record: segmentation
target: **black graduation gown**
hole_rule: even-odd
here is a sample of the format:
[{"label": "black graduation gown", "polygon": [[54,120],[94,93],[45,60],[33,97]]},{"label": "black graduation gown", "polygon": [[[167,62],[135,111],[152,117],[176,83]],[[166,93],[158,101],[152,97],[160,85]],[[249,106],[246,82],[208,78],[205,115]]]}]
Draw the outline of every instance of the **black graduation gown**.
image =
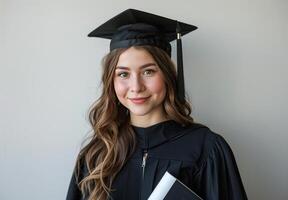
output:
[{"label": "black graduation gown", "polygon": [[[171,120],[159,123],[146,128],[137,127],[133,126],[137,137],[137,147],[131,159],[130,158],[116,177],[111,188],[116,190],[110,195],[115,200],[146,200],[152,192],[166,171],[168,171],[200,196],[205,200],[245,200],[247,198],[233,154],[229,146],[223,138],[206,127],[198,124],[194,124],[189,127],[184,127],[174,121]],[[75,182],[74,176],[72,176],[67,196],[67,200],[82,200],[83,198],[80,191]]]}]

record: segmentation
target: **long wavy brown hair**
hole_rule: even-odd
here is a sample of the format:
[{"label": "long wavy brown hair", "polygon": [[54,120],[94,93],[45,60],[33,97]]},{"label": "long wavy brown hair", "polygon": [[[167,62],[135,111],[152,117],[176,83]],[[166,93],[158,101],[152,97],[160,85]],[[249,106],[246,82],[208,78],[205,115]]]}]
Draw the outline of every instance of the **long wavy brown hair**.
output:
[{"label": "long wavy brown hair", "polygon": [[[107,200],[113,190],[112,183],[118,173],[132,154],[135,148],[136,139],[130,123],[130,117],[129,112],[118,100],[115,93],[113,83],[115,74],[115,70],[119,57],[126,49],[115,49],[103,58],[102,64],[103,68],[102,81],[102,93],[98,100],[92,105],[89,111],[89,120],[93,129],[87,145],[81,149],[77,159],[75,171],[76,179],[83,195],[90,200]],[[193,123],[190,104],[186,100],[182,104],[176,94],[176,71],[175,66],[168,54],[164,51],[156,47],[150,46],[136,46],[133,48],[143,49],[150,53],[163,73],[166,86],[166,96],[163,103],[164,111],[167,119],[171,119],[183,125],[189,125]],[[84,171],[84,167],[86,171],[84,175]]]}]

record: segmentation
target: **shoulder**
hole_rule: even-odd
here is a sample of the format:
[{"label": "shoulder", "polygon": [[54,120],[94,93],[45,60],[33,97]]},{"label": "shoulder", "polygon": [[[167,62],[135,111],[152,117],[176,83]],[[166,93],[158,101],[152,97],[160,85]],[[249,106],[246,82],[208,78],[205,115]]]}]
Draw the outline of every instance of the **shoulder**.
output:
[{"label": "shoulder", "polygon": [[[192,127],[187,127],[187,132],[186,136],[188,141],[188,137],[189,137],[193,140],[195,140],[194,145],[195,143],[200,153],[199,156],[199,167],[203,167],[207,165],[207,163],[218,165],[217,163],[230,163],[230,165],[236,165],[236,163],[233,152],[230,146],[223,136],[213,131],[206,126],[200,124],[196,124],[196,126],[192,125]],[[194,128],[197,127],[199,128]]]},{"label": "shoulder", "polygon": [[232,150],[229,145],[223,137],[219,134],[214,132],[205,126],[198,129],[191,129],[187,128],[188,134],[182,138],[188,137],[196,139],[198,143],[198,147],[200,152],[194,174],[194,179],[201,191],[199,191],[199,195],[206,199],[214,199],[214,197],[218,197],[220,199],[247,199],[235,158],[233,154]]},{"label": "shoulder", "polygon": [[197,163],[202,159],[202,157],[207,155],[207,153],[211,148],[217,139],[217,134],[213,132],[206,126],[199,124],[194,123],[188,126],[183,126],[177,123],[176,126],[174,123],[172,128],[167,131],[166,137],[170,139],[166,141],[166,142],[156,148],[158,155],[161,150],[161,156],[163,153],[163,157],[168,156],[172,159],[176,159],[190,162]]},{"label": "shoulder", "polygon": [[231,149],[225,139],[220,134],[216,133],[206,126],[201,124],[195,123],[191,125],[186,127],[185,128],[185,129],[181,131],[180,136],[181,143],[185,146],[186,146],[186,149],[190,149],[194,151],[194,152],[198,152],[199,158],[199,162],[200,160],[204,161],[207,160],[209,156],[216,156],[216,154],[225,153],[225,152],[232,153]]},{"label": "shoulder", "polygon": [[224,140],[224,138],[220,135],[214,132],[206,126],[202,124],[196,123],[194,123],[184,128],[183,129],[179,135],[180,137],[183,136],[183,139],[187,141],[187,142],[191,142],[199,144],[203,148],[207,149],[207,150],[213,147],[215,143],[219,140]]},{"label": "shoulder", "polygon": [[216,142],[226,142],[225,140],[220,134],[216,133],[206,126],[202,124],[196,123],[194,123],[189,126],[185,127],[185,128],[183,131],[183,135],[188,138],[189,137],[194,138],[192,139],[197,140],[197,142],[203,143],[204,147],[209,149],[210,148],[214,146]]}]

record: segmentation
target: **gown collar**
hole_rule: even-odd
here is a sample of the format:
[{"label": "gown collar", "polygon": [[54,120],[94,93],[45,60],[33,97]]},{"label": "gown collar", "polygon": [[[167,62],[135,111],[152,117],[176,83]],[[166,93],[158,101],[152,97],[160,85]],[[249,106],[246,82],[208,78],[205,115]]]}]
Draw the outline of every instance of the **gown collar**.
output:
[{"label": "gown collar", "polygon": [[135,132],[139,147],[143,149],[149,149],[155,147],[164,143],[174,138],[182,135],[183,130],[185,130],[185,127],[178,123],[172,120],[168,120],[168,121],[161,122],[151,126],[147,127],[141,127],[133,126],[132,124],[132,127]]}]

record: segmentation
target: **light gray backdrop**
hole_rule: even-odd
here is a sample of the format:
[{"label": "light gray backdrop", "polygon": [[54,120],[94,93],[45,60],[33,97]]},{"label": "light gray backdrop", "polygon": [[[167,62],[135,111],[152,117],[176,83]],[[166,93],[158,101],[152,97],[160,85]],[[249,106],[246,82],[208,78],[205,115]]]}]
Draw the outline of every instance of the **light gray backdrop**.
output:
[{"label": "light gray backdrop", "polygon": [[98,0],[0,0],[0,178],[0,200],[22,200],[61,200],[65,198],[74,163],[82,140],[90,128],[86,118],[88,108],[99,95],[100,60],[108,51],[109,41],[85,37],[89,32],[109,18],[128,8],[141,9],[197,25],[199,29],[183,38],[184,59],[187,91],[193,103],[193,115],[197,121],[205,124],[225,137],[233,149],[249,199],[255,200],[288,199],[287,117],[288,55],[288,4],[286,0],[223,0],[213,1],[179,0],[173,1],[161,0],[124,1]]}]

